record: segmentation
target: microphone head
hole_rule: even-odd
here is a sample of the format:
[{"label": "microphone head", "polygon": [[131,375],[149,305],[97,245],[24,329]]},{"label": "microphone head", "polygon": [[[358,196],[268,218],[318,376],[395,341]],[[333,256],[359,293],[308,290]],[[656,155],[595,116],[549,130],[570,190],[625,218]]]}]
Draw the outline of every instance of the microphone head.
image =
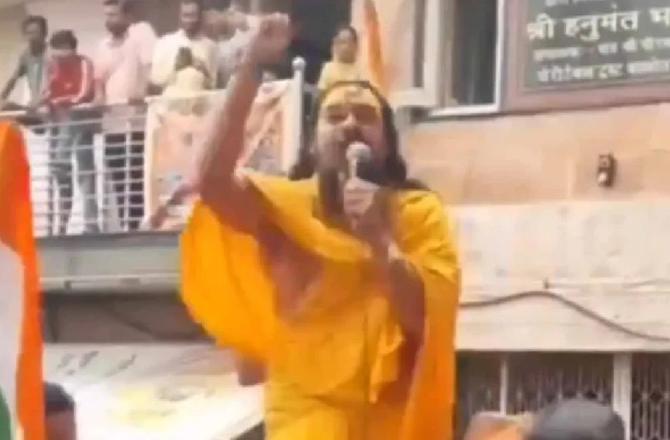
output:
[{"label": "microphone head", "polygon": [[374,161],[371,147],[361,142],[354,142],[347,148],[346,156],[349,167],[348,177],[357,177],[360,179],[381,185],[383,181],[383,173],[379,170]]},{"label": "microphone head", "polygon": [[368,162],[372,160],[372,152],[371,147],[359,141],[351,143],[347,149],[346,156],[348,163],[357,162]]}]

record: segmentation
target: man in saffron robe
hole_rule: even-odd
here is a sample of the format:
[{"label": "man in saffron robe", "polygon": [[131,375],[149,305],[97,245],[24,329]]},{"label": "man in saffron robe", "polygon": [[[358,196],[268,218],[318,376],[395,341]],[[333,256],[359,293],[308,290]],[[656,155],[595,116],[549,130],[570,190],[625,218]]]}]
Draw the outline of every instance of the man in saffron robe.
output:
[{"label": "man in saffron robe", "polygon": [[[290,40],[289,21],[283,14],[263,18],[230,85],[226,100],[212,113],[196,188],[201,198],[182,237],[182,296],[192,315],[221,345],[233,348],[239,356],[239,373],[243,383],[266,382],[266,437],[273,440],[451,439],[454,390],[454,331],[460,284],[460,272],[450,225],[438,196],[407,178],[389,105],[367,82],[337,83],[321,95],[312,132],[289,179],[235,172],[242,151],[246,120],[259,86],[263,67],[281,58]],[[371,158],[352,172],[346,158],[352,143],[367,144]]]}]

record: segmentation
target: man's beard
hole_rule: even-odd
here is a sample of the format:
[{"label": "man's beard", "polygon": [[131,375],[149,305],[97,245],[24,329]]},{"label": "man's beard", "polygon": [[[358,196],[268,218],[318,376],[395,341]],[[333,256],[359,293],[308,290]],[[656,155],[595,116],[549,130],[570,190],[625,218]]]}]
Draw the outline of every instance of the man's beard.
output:
[{"label": "man's beard", "polygon": [[318,187],[319,199],[324,216],[329,220],[336,222],[341,221],[344,213],[342,191],[342,174],[340,170],[334,167],[317,169]]},{"label": "man's beard", "polygon": [[126,33],[128,29],[128,26],[116,25],[106,25],[107,29],[114,38],[119,38],[123,37]]},{"label": "man's beard", "polygon": [[183,25],[182,28],[186,35],[190,37],[195,37],[200,34],[201,30],[201,23],[192,23],[194,24]]}]

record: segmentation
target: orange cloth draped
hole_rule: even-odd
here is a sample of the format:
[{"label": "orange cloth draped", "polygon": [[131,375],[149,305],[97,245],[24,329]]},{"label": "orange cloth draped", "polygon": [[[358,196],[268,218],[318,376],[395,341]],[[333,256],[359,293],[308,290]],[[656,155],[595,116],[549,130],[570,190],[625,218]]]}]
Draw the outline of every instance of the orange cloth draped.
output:
[{"label": "orange cloth draped", "polygon": [[364,8],[365,26],[367,30],[367,45],[369,69],[372,83],[376,85],[383,94],[387,96],[389,87],[386,72],[382,44],[381,29],[379,19],[379,15],[375,4],[373,0],[365,0]]},{"label": "orange cloth draped", "polygon": [[198,204],[182,237],[182,296],[193,317],[221,344],[265,363],[268,377],[266,389],[266,421],[269,440],[399,439],[403,440],[452,439],[452,417],[454,393],[454,331],[460,284],[460,272],[448,221],[441,203],[433,193],[418,191],[399,192],[392,197],[396,241],[406,258],[416,269],[423,282],[426,314],[423,345],[416,350],[412,370],[407,361],[408,345],[381,285],[375,278],[367,247],[352,237],[323,223],[314,213],[317,197],[314,181],[291,182],[284,179],[251,175],[250,180],[265,200],[265,217],[293,243],[320,262],[320,272],[315,283],[310,284],[300,303],[299,312],[287,317],[279,311],[278,297],[262,252],[255,238],[237,231],[223,222],[204,204]]}]

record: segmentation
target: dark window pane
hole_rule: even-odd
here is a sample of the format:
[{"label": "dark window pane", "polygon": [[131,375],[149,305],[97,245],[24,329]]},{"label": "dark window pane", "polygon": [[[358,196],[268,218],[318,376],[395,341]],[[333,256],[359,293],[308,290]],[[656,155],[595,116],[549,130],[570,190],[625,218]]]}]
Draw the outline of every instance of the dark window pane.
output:
[{"label": "dark window pane", "polygon": [[632,382],[632,417],[631,436],[632,440],[670,440],[670,354],[649,354],[647,355],[636,355],[633,360]]},{"label": "dark window pane", "polygon": [[457,438],[462,438],[473,416],[482,411],[498,411],[500,400],[500,357],[496,354],[480,354],[460,353],[458,357],[457,373],[458,377],[458,393],[456,401],[457,411],[456,422]]},{"label": "dark window pane", "polygon": [[607,404],[611,403],[612,395],[613,361],[610,354],[558,354],[544,353],[542,354],[518,354],[510,355],[508,364],[509,372],[508,391],[507,395],[508,413],[515,414],[538,410],[555,401],[572,398],[584,398],[598,401]]},{"label": "dark window pane", "polygon": [[453,29],[445,29],[445,32],[453,32],[453,44],[451,50],[451,62],[452,74],[446,76],[451,78],[451,87],[446,88],[451,100],[461,105],[494,103],[496,72],[497,9],[497,0],[454,0],[453,8],[446,8],[454,15],[446,22],[452,24]]}]

